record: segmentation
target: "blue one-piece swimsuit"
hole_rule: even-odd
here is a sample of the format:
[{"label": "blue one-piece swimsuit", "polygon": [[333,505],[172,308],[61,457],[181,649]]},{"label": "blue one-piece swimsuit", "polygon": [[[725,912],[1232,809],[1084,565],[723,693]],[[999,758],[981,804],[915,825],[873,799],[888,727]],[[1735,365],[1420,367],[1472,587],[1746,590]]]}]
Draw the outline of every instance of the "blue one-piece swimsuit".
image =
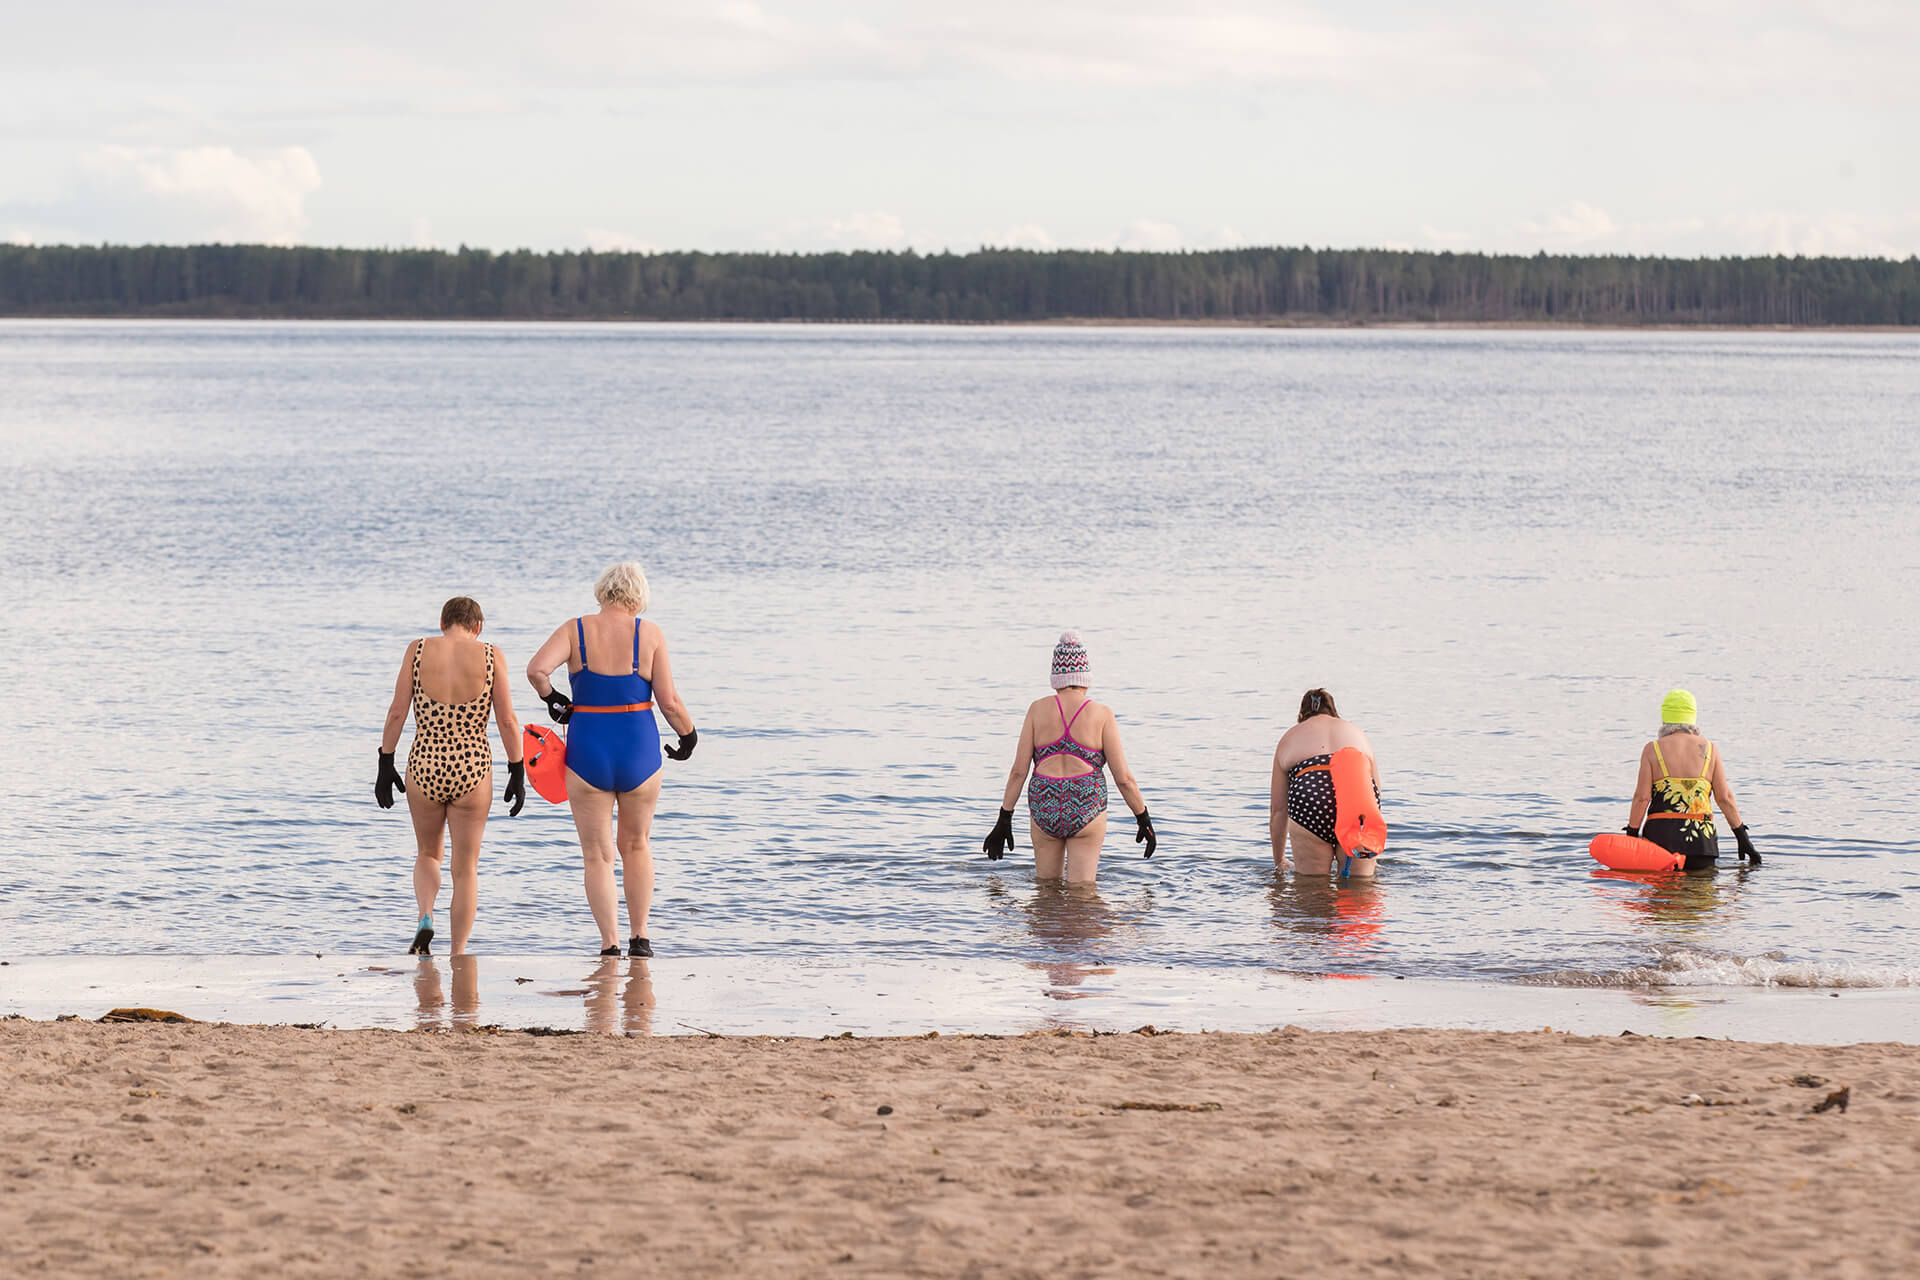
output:
[{"label": "blue one-piece swimsuit", "polygon": [[639,619],[635,622],[632,672],[612,676],[592,671],[588,666],[583,627],[579,618],[575,621],[582,668],[569,676],[570,694],[574,704],[566,735],[566,766],[591,787],[620,793],[634,790],[650,780],[662,768],[662,752],[650,681],[638,673]]}]

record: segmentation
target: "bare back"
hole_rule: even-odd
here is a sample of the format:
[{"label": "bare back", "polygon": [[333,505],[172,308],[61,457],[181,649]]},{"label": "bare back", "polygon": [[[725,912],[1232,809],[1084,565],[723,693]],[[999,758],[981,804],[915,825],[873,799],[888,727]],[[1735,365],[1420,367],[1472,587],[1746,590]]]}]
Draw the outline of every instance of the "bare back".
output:
[{"label": "bare back", "polygon": [[[1107,707],[1092,700],[1084,691],[1064,690],[1058,695],[1037,699],[1030,706],[1027,717],[1028,737],[1025,747],[1029,755],[1058,741],[1070,731],[1071,741],[1091,751],[1106,755],[1113,715]],[[1076,755],[1061,751],[1034,762],[1034,772],[1043,777],[1061,778],[1081,776],[1098,771],[1096,765]]]},{"label": "bare back", "polygon": [[635,667],[636,635],[634,615],[609,610],[596,614],[584,615],[580,620],[590,663],[583,663],[577,638],[570,627],[565,629],[571,638],[567,662],[569,673],[578,673],[584,664],[589,670],[602,675],[624,675],[634,671],[651,682],[654,678],[655,659],[663,645],[664,636],[660,626],[644,619],[638,619],[638,659]]},{"label": "bare back", "polygon": [[1349,747],[1358,748],[1372,758],[1372,748],[1364,733],[1352,722],[1330,715],[1323,714],[1313,716],[1289,729],[1280,740],[1276,752],[1276,765],[1283,770],[1311,757],[1330,754]]},{"label": "bare back", "polygon": [[490,645],[471,635],[443,635],[426,637],[421,643],[419,666],[421,691],[429,698],[437,702],[456,705],[470,702],[481,695],[485,688]]}]

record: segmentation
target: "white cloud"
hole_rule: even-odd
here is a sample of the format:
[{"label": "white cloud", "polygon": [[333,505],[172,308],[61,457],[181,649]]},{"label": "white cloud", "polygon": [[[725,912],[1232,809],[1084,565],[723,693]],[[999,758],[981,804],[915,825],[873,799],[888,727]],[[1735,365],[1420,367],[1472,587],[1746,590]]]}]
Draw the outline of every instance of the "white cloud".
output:
[{"label": "white cloud", "polygon": [[1149,219],[1139,219],[1130,224],[1126,231],[1115,239],[1119,249],[1135,251],[1174,251],[1184,246],[1181,230],[1173,224]]},{"label": "white cloud", "polygon": [[1521,230],[1540,239],[1545,247],[1579,247],[1612,240],[1621,229],[1605,211],[1582,202],[1574,202],[1540,220],[1523,223]]},{"label": "white cloud", "polygon": [[[165,238],[279,244],[297,243],[306,228],[305,198],[322,183],[316,161],[303,146],[244,153],[226,147],[206,146],[176,149],[105,146],[93,149],[81,157],[75,192],[68,204],[109,224],[109,233],[132,239]],[[142,229],[130,232],[113,227],[114,223]]]},{"label": "white cloud", "polygon": [[440,246],[434,237],[430,219],[423,215],[412,218],[410,229],[410,246],[416,249],[436,249]]},{"label": "white cloud", "polygon": [[1864,256],[1901,258],[1920,253],[1920,219],[1893,220],[1840,212],[1816,215],[1775,212],[1757,212],[1719,220],[1723,237],[1749,254],[1820,256]]},{"label": "white cloud", "polygon": [[1471,232],[1442,230],[1423,223],[1420,228],[1420,237],[1430,247],[1440,249],[1461,249],[1471,244],[1474,238]]},{"label": "white cloud", "polygon": [[31,233],[23,229],[17,229],[9,233],[7,242],[12,245],[21,247],[30,246],[35,242]]},{"label": "white cloud", "polygon": [[1050,250],[1057,247],[1056,241],[1045,227],[1035,224],[1021,224],[1009,228],[998,237],[988,243],[1008,248],[1040,250]]},{"label": "white cloud", "polygon": [[911,241],[901,217],[887,212],[875,211],[851,214],[848,218],[830,220],[827,225],[827,238],[830,243],[849,248],[884,249],[905,248]]},{"label": "white cloud", "polygon": [[597,253],[630,253],[653,254],[662,252],[656,244],[620,231],[590,226],[583,231],[587,247]]}]

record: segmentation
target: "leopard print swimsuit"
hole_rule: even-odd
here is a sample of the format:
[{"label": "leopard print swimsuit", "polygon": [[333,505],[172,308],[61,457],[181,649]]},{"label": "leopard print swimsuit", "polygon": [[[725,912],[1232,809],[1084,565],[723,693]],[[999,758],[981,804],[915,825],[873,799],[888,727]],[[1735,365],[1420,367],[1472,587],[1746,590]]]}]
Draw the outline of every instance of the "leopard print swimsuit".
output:
[{"label": "leopard print swimsuit", "polygon": [[487,729],[494,678],[493,645],[486,645],[486,675],[482,693],[466,703],[452,704],[436,701],[425,694],[420,683],[420,662],[425,640],[416,643],[412,661],[412,705],[416,731],[407,758],[406,782],[409,788],[418,788],[424,797],[437,804],[453,803],[492,777],[492,754]]}]

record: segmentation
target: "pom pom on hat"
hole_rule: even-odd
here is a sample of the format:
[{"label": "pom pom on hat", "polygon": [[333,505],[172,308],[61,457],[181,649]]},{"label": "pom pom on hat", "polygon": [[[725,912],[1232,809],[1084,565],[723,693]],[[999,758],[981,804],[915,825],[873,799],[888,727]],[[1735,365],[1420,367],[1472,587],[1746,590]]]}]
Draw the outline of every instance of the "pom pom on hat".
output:
[{"label": "pom pom on hat", "polygon": [[1063,632],[1053,651],[1050,682],[1052,688],[1059,689],[1070,687],[1090,687],[1091,679],[1090,665],[1080,634],[1070,629]]}]

